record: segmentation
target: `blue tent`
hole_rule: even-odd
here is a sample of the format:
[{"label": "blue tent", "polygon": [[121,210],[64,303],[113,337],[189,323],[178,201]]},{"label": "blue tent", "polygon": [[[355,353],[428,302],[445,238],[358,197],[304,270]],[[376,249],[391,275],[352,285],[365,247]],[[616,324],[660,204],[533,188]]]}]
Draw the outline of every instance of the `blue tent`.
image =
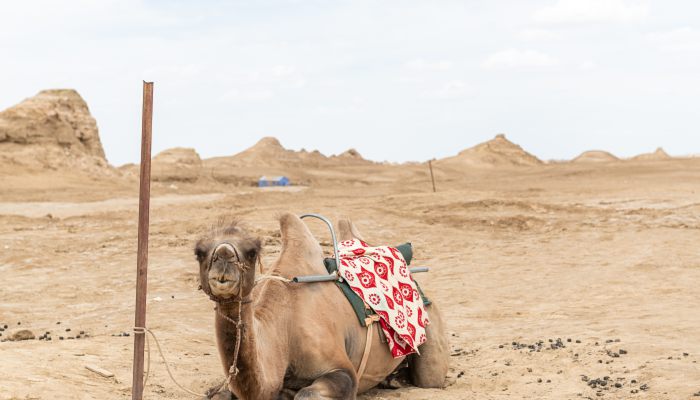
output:
[{"label": "blue tent", "polygon": [[289,186],[290,184],[289,178],[283,176],[279,176],[271,177],[261,176],[258,181],[258,187],[282,186]]}]

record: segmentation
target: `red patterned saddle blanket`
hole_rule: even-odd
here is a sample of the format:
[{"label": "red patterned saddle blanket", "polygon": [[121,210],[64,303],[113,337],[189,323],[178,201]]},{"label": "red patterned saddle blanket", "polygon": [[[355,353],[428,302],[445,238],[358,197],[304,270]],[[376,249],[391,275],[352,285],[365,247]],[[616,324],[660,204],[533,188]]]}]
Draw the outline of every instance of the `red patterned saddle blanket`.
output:
[{"label": "red patterned saddle blanket", "polygon": [[338,271],[350,287],[379,317],[379,322],[386,338],[393,357],[399,357],[414,353],[419,354],[418,347],[426,341],[426,327],[429,321],[421,296],[409,272],[407,264],[401,253],[395,248],[387,246],[373,247],[360,240],[354,239],[339,243],[340,266]]}]

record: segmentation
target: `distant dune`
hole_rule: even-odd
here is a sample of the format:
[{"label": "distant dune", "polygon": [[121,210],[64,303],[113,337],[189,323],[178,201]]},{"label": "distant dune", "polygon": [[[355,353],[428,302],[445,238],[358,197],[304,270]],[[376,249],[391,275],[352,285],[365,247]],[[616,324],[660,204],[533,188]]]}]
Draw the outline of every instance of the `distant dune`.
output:
[{"label": "distant dune", "polygon": [[478,167],[501,167],[524,166],[534,166],[541,165],[544,163],[536,157],[522,149],[519,145],[513,143],[506,138],[504,134],[499,134],[493,139],[462,151],[458,155],[439,160],[435,163],[453,166]]},{"label": "distant dune", "polygon": [[584,152],[570,162],[577,163],[601,163],[616,162],[621,160],[612,154],[608,152],[599,150],[593,150]]},{"label": "distant dune", "polygon": [[293,167],[305,166],[309,167],[358,164],[372,163],[364,158],[353,148],[335,156],[327,157],[317,150],[310,151],[304,150],[297,151],[286,149],[275,137],[264,137],[251,147],[239,153],[229,157],[230,161],[235,164],[245,166],[260,166]]},{"label": "distant dune", "polygon": [[654,152],[650,153],[646,153],[638,155],[632,158],[632,160],[644,161],[661,160],[666,160],[672,158],[662,149],[664,148],[658,147]]}]

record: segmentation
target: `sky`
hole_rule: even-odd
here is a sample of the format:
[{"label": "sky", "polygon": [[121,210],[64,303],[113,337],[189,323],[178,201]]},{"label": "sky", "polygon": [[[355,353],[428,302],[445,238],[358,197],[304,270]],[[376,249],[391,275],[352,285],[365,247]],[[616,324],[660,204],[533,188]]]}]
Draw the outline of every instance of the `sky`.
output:
[{"label": "sky", "polygon": [[624,158],[663,146],[671,155],[700,154],[700,2],[692,0],[498,0],[487,1],[415,0],[252,0],[228,1],[126,0],[0,1],[0,110],[48,88],[74,88],[84,97],[96,119],[107,158],[114,166],[139,160],[142,80],[155,81],[153,154],[170,147],[193,147],[204,157],[236,154],[266,136],[276,136],[287,149],[317,149],[330,156],[355,147],[364,157],[378,161],[418,161],[446,157],[502,133],[541,159],[571,159],[585,150],[604,149]]}]

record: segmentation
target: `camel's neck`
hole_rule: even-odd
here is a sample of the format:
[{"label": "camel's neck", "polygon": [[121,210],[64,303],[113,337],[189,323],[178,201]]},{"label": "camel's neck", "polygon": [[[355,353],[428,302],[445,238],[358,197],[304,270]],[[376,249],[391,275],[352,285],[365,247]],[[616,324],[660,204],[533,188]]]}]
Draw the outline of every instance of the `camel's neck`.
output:
[{"label": "camel's neck", "polygon": [[231,378],[231,389],[240,399],[259,399],[272,398],[281,387],[277,387],[282,380],[286,369],[286,359],[288,354],[286,325],[288,322],[286,309],[288,304],[286,290],[280,282],[268,282],[256,292],[253,302],[219,306],[222,316],[217,313],[216,322],[218,344],[221,358],[227,374],[234,361],[239,331],[231,320],[237,321],[240,313],[241,333],[236,366],[239,373]]}]

